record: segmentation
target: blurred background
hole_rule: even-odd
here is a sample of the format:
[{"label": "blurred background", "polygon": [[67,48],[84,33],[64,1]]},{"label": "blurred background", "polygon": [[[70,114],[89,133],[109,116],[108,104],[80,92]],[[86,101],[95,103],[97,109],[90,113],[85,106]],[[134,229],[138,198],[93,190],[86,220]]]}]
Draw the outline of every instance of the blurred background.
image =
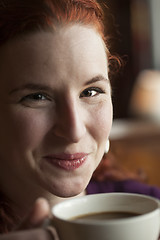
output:
[{"label": "blurred background", "polygon": [[111,14],[106,16],[106,30],[111,34],[112,52],[121,56],[125,63],[124,67],[119,72],[113,76],[112,82],[113,96],[114,118],[113,127],[110,138],[111,142],[111,150],[123,166],[136,173],[140,172],[144,172],[148,183],[160,186],[160,176],[159,172],[160,168],[160,25],[160,0],[103,0],[107,5]]},{"label": "blurred background", "polygon": [[107,4],[112,15],[112,16],[107,17],[106,22],[107,29],[111,34],[112,38],[111,40],[112,48],[112,52],[121,56],[125,60],[126,64],[124,68],[116,75],[113,84],[114,118],[127,118],[131,116],[130,109],[130,102],[132,94],[133,88],[140,73],[144,70],[160,70],[160,29],[159,25],[160,21],[160,0],[106,0],[102,1]]}]

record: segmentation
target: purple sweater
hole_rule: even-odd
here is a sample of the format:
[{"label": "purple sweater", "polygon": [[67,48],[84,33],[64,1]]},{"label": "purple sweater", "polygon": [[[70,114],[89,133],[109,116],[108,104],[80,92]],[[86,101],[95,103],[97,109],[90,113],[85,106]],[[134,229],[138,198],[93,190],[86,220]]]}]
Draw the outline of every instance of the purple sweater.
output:
[{"label": "purple sweater", "polygon": [[109,181],[99,182],[92,180],[91,180],[87,188],[87,194],[103,193],[116,192],[135,193],[142,194],[154,197],[158,199],[160,199],[160,188],[153,186],[148,185],[134,180],[116,181]]}]

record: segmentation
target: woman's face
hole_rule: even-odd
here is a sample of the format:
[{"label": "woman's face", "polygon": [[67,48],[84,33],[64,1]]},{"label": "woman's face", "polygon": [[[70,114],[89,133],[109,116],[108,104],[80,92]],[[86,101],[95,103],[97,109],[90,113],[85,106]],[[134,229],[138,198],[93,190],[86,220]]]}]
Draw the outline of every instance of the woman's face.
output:
[{"label": "woman's face", "polygon": [[83,26],[74,25],[72,26],[58,28],[55,33],[47,32],[40,32],[28,35],[11,41],[7,43],[0,48],[0,109],[1,113],[0,120],[0,176],[1,188],[9,194],[17,194],[17,191],[31,195],[36,190],[43,189],[59,196],[66,197],[75,195],[83,191],[90,179],[93,172],[99,163],[103,155],[106,142],[110,131],[112,120],[112,109],[110,85],[108,79],[107,59],[104,45],[100,36],[94,29]]}]

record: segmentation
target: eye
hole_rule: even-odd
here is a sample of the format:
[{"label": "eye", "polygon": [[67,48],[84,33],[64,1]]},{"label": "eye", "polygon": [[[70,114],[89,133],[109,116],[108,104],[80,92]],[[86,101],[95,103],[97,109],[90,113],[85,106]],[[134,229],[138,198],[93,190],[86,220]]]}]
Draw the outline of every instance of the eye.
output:
[{"label": "eye", "polygon": [[83,91],[80,95],[80,97],[93,97],[103,93],[105,92],[100,88],[94,87],[91,88],[88,88]]},{"label": "eye", "polygon": [[47,105],[51,103],[51,99],[47,94],[38,92],[36,93],[32,93],[25,96],[21,98],[20,103],[25,106],[28,107],[35,108],[49,106]]},{"label": "eye", "polygon": [[41,101],[48,100],[48,98],[45,94],[41,93],[32,93],[34,94],[30,94],[22,98],[21,101],[27,100],[30,101]]}]

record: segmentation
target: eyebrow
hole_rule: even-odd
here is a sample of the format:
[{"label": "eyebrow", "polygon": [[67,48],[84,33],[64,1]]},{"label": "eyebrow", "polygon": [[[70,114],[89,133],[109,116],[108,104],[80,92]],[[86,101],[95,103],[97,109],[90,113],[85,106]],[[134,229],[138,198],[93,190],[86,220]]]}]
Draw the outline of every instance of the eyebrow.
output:
[{"label": "eyebrow", "polygon": [[[44,84],[26,83],[28,84],[25,84],[21,86],[10,91],[9,94],[10,95],[18,91],[20,91],[26,89],[39,91],[42,90],[47,91],[51,91],[51,88],[47,86]],[[85,85],[89,85],[96,82],[101,81],[105,81],[109,82],[109,79],[106,78],[102,75],[98,75],[89,80],[85,82]]]},{"label": "eyebrow", "polygon": [[106,78],[102,75],[98,75],[89,80],[84,84],[88,85],[99,81],[105,81],[110,82],[108,78]]},{"label": "eyebrow", "polygon": [[47,91],[51,90],[50,87],[47,86],[43,84],[28,83],[26,84],[25,84],[19,87],[14,89],[9,92],[10,95],[14,93],[15,92],[26,89],[35,90],[42,90],[42,89]]}]

